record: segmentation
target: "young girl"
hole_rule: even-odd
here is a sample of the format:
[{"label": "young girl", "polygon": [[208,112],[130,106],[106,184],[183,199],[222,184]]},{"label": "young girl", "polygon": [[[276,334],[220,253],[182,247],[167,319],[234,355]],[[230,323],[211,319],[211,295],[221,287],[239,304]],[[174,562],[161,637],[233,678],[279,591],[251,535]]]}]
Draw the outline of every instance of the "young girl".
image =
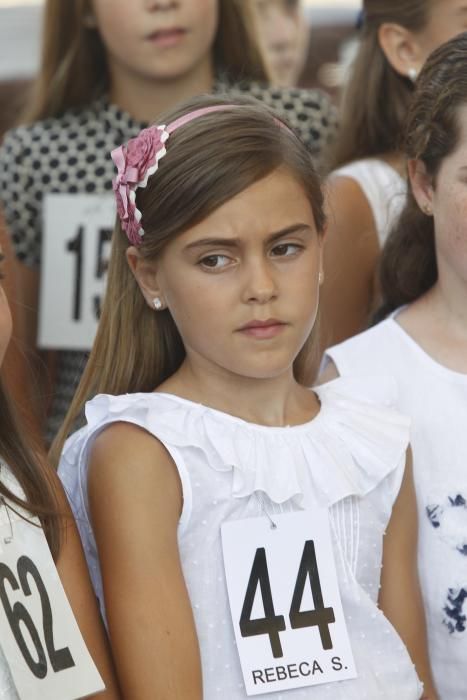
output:
[{"label": "young girl", "polygon": [[429,53],[438,46],[467,28],[467,7],[464,0],[364,0],[360,44],[343,97],[340,116],[340,128],[334,152],[334,171],[329,182],[329,233],[326,252],[327,279],[323,292],[325,326],[324,341],[327,346],[352,335],[365,327],[373,304],[375,271],[381,247],[404,204],[407,190],[404,159],[399,144],[415,80]]},{"label": "young girl", "polygon": [[204,97],[195,100],[162,119],[166,127],[151,127],[112,154],[119,170],[114,184],[120,218],[114,234],[108,289],[96,341],[76,396],[53,451],[56,463],[65,437],[86,400],[98,394],[86,407],[88,424],[67,441],[58,469],[76,513],[98,598],[104,608],[120,682],[125,698],[242,698],[260,692],[268,697],[346,700],[385,698],[418,699],[422,691],[405,643],[431,698],[435,697],[426,658],[423,617],[414,563],[416,524],[410,470],[405,470],[409,422],[384,404],[393,402],[391,384],[373,392],[372,381],[351,384],[342,379],[314,392],[302,385],[312,348],[322,272],[321,259],[325,223],[320,185],[306,148],[279,118],[254,102]]},{"label": "young girl", "polygon": [[466,622],[467,610],[466,522],[467,480],[465,468],[467,449],[465,430],[467,422],[467,231],[466,227],[467,193],[465,170],[467,155],[467,34],[462,34],[439,49],[430,57],[420,76],[408,118],[405,144],[411,188],[406,206],[384,249],[380,274],[383,302],[382,315],[389,318],[370,330],[328,351],[340,374],[372,374],[384,371],[395,376],[399,386],[399,407],[413,418],[412,448],[421,532],[419,550],[419,568],[427,613],[430,653],[440,697],[447,700],[460,700],[465,697],[467,640]]},{"label": "young girl", "polygon": [[[243,92],[264,101],[285,113],[317,156],[335,132],[335,114],[328,97],[316,91],[271,89],[267,83],[267,77],[252,29],[247,2],[240,0],[183,0],[149,3],[144,0],[74,0],[70,2],[48,0],[45,4],[44,33],[42,64],[31,105],[24,119],[26,124],[9,133],[0,152],[0,179],[5,216],[17,256],[20,294],[18,327],[25,328],[25,336],[18,339],[28,361],[36,347],[40,271],[46,201],[49,194],[101,196],[110,191],[114,167],[107,154],[117,145],[135,135],[161,112],[194,95],[214,91]],[[86,360],[86,353],[74,348],[58,351],[47,428],[48,440],[55,434],[64,418]],[[28,371],[18,352],[19,374],[16,386],[30,386]],[[89,257],[84,262],[82,280],[94,275],[94,263]],[[36,408],[36,426],[46,413],[43,399]],[[67,199],[61,217],[67,222],[72,214]],[[77,221],[70,239],[88,219]],[[52,235],[57,213],[44,237]],[[27,396],[26,403],[31,406],[33,397]],[[40,362],[35,371],[39,374],[43,366]],[[80,339],[79,348],[85,346],[85,339]]]},{"label": "young girl", "polygon": [[[17,571],[8,568],[8,556],[14,546],[17,552],[37,564],[40,576],[46,574],[42,579],[41,600],[44,609],[44,591],[54,583],[47,574],[48,560],[37,549],[42,545],[41,526],[45,535],[60,578],[85,641],[105,683],[107,691],[91,697],[114,700],[120,697],[114,677],[104,633],[77,531],[60,484],[54,472],[42,464],[25,442],[7,394],[0,383],[0,526],[1,602],[18,644],[23,640],[25,660],[29,649],[42,649],[42,631],[34,638],[34,624],[38,624],[37,611],[27,593],[28,579],[34,600],[38,578],[29,572],[27,580],[21,582],[23,594],[14,592],[19,588],[16,577],[21,581],[19,558]],[[0,695],[7,700],[16,700],[25,697],[16,686],[8,661],[8,631],[3,625],[0,655]],[[0,286],[0,364],[3,359],[11,334],[11,317],[5,294]],[[52,672],[45,657],[49,672],[39,676],[45,685]],[[57,620],[50,616],[51,626],[52,635],[56,632]],[[0,263],[3,268],[4,255],[0,252]],[[47,654],[51,653],[46,638]],[[51,599],[52,607],[58,602]]]}]

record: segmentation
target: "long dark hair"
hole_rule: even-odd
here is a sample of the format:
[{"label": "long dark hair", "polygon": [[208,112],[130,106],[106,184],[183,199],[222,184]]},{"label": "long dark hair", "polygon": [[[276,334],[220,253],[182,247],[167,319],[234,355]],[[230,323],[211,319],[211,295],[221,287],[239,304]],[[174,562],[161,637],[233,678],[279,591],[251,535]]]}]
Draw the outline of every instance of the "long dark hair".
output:
[{"label": "long dark hair", "polygon": [[[434,185],[442,163],[457,147],[461,132],[461,125],[459,121],[459,108],[467,104],[467,32],[456,37],[440,47],[429,57],[418,79],[413,101],[408,114],[405,138],[405,153],[408,159],[421,160]],[[436,256],[433,218],[424,214],[420,209],[411,190],[409,191],[405,207],[383,249],[379,275],[382,300],[382,305],[376,316],[376,320],[380,320],[402,305],[415,301],[435,284],[438,275]]]},{"label": "long dark hair", "polygon": [[360,32],[360,43],[342,99],[340,111],[340,127],[332,156],[332,168],[336,167],[355,160],[397,150],[413,90],[412,82],[392,68],[381,47],[378,35],[381,24],[394,23],[414,32],[422,30],[428,23],[433,0],[363,0],[363,22]]},{"label": "long dark hair", "polygon": [[[0,469],[0,499],[4,499],[9,507],[19,506],[32,516],[38,517],[44,530],[53,558],[57,559],[59,553],[61,536],[59,522],[59,507],[50,470],[36,452],[27,445],[14,408],[8,397],[0,378],[0,458],[4,463]],[[5,485],[2,472],[4,468],[8,468],[16,479],[24,492],[25,499],[20,498]]]},{"label": "long dark hair", "polygon": [[[163,123],[168,123],[200,107],[223,104],[233,107],[190,122],[171,135],[167,151],[155,176],[149,178],[147,187],[137,191],[137,205],[141,212],[145,236],[139,251],[144,258],[155,260],[174,237],[201,221],[227,201],[281,166],[288,169],[304,189],[310,203],[318,232],[324,232],[325,220],[320,182],[306,147],[289,129],[280,127],[280,117],[253,99],[206,96],[194,99],[162,118]],[[176,326],[168,310],[156,314],[147,305],[126,260],[125,252],[130,244],[118,221],[113,236],[106,294],[98,330],[90,357],[66,419],[53,445],[50,453],[52,464],[57,464],[64,441],[87,400],[98,393],[116,394],[151,391],[176,371],[184,360],[185,350]],[[306,381],[313,361],[314,337],[314,332],[293,364],[297,381]]]}]

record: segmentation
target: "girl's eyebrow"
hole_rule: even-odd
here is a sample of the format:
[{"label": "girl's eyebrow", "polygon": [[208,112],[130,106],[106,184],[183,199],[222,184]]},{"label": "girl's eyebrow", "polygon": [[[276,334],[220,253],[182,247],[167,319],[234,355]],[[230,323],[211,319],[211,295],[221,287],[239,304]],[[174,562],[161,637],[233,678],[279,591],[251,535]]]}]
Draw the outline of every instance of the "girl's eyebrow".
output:
[{"label": "girl's eyebrow", "polygon": [[[239,238],[216,238],[206,238],[195,241],[189,244],[185,248],[185,250],[190,250],[201,247],[208,246],[236,247],[240,245],[241,242]],[[297,223],[269,235],[267,239],[267,243],[271,243],[283,237],[292,233],[297,233],[303,231],[310,231],[311,229],[310,225],[303,223]]]}]

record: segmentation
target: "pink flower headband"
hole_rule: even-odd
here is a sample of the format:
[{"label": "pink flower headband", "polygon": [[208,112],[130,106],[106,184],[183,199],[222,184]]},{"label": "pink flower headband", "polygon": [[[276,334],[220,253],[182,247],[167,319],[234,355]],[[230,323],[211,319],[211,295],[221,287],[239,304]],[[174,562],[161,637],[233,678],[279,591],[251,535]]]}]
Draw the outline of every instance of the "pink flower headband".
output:
[{"label": "pink flower headband", "polygon": [[[126,144],[114,149],[111,153],[112,159],[117,168],[117,175],[113,181],[113,188],[115,193],[117,205],[117,212],[124,230],[131,244],[137,246],[141,245],[144,231],[140,224],[142,215],[135,203],[137,189],[146,187],[149,177],[157,171],[160,159],[166,154],[165,144],[170,135],[177,129],[199,117],[210,113],[239,107],[241,105],[229,104],[224,104],[197,109],[181,117],[168,125],[151,126],[143,130]],[[276,120],[280,126],[287,128],[280,120]]]}]

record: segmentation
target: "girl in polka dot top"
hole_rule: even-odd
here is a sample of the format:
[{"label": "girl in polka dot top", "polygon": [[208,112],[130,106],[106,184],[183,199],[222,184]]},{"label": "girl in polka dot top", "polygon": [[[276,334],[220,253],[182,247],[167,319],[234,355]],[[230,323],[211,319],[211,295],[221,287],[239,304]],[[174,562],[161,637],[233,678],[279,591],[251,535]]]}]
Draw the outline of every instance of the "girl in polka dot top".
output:
[{"label": "girl in polka dot top", "polygon": [[[202,97],[185,104],[111,154],[118,169],[114,184],[119,216],[113,238],[108,290],[95,343],[68,416],[51,452],[73,506],[96,592],[106,623],[124,698],[240,699],[259,694],[272,699],[349,700],[420,700],[423,680],[426,698],[436,699],[427,659],[424,619],[415,564],[417,522],[408,448],[409,421],[393,409],[395,387],[387,378],[339,379],[311,391],[305,383],[315,337],[325,223],[321,186],[305,146],[277,114],[249,99]],[[85,402],[87,425],[64,441]]]},{"label": "girl in polka dot top", "polygon": [[[96,0],[92,4],[83,1],[47,0],[45,4],[43,57],[35,95],[21,126],[8,133],[0,152],[0,195],[6,221],[16,255],[21,298],[17,305],[19,317],[16,331],[18,340],[16,387],[37,386],[37,375],[32,381],[28,369],[37,347],[38,305],[44,240],[54,228],[53,220],[45,230],[45,207],[50,194],[102,196],[110,191],[114,168],[108,155],[115,146],[135,135],[162,111],[193,95],[210,92],[246,93],[280,110],[299,131],[316,157],[335,133],[335,111],[327,97],[318,91],[270,88],[258,49],[249,15],[249,3],[232,0],[186,0],[148,2],[144,0]],[[85,342],[83,338],[78,345],[49,355],[47,365],[54,365],[53,381],[46,391],[51,400],[47,421],[47,442],[55,435],[65,415],[86,361]],[[38,399],[32,420],[41,433],[46,409],[44,399]],[[30,413],[36,397],[20,397]],[[39,374],[45,363],[35,363]],[[51,349],[64,346],[52,341]]]}]

